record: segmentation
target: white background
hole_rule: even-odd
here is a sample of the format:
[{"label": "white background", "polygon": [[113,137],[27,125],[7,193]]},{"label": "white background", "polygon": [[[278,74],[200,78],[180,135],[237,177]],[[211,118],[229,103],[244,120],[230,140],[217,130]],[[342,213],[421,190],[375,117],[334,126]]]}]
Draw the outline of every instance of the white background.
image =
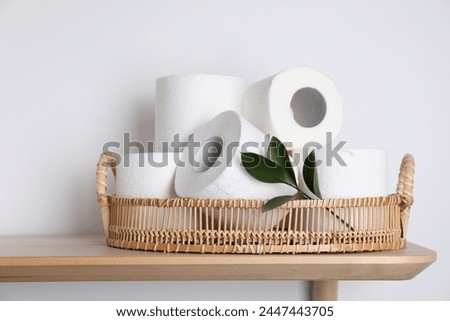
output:
[{"label": "white background", "polygon": [[[99,212],[95,199],[95,164],[105,142],[120,139],[123,132],[131,132],[133,140],[147,141],[153,139],[154,79],[165,75],[189,73],[212,73],[241,76],[250,84],[269,75],[297,66],[309,66],[320,70],[334,80],[344,100],[345,122],[339,139],[349,140],[348,147],[388,149],[390,190],[394,192],[401,156],[408,152],[415,155],[417,164],[415,191],[416,200],[412,210],[408,240],[438,251],[438,261],[413,280],[398,282],[340,282],[340,300],[450,300],[449,212],[447,203],[449,198],[450,44],[450,2],[409,0],[273,1],[147,1],[55,1],[0,1],[0,235],[102,233]],[[88,283],[0,283],[0,299],[211,300],[294,300],[307,298],[307,282],[259,281],[255,282],[110,282]]]}]

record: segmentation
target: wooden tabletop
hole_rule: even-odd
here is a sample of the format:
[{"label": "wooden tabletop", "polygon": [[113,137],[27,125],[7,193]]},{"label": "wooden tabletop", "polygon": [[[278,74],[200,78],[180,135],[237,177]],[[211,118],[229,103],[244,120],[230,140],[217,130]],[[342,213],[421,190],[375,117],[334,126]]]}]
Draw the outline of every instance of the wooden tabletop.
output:
[{"label": "wooden tabletop", "polygon": [[436,252],[411,243],[400,251],[328,254],[269,254],[263,255],[241,254],[204,254],[151,252],[117,249],[106,246],[103,236],[0,236],[0,281],[90,281],[113,280],[402,280],[412,278],[423,270],[436,259]]}]

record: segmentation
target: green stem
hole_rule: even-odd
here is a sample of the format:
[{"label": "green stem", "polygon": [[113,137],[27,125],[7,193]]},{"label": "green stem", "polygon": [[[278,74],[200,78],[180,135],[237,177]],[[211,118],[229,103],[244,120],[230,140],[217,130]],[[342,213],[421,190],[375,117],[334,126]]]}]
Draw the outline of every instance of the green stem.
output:
[{"label": "green stem", "polygon": [[[334,211],[329,208],[325,208],[325,209],[338,219],[339,219],[341,223],[345,224],[345,225],[348,229],[349,227],[351,231],[354,232],[354,228],[347,222],[342,218],[340,218],[340,216],[334,213]],[[313,199],[301,191],[300,189],[296,188],[296,189],[300,192],[295,195],[303,195],[304,199],[313,200]]]},{"label": "green stem", "polygon": [[343,219],[341,218],[330,209],[328,208],[325,209],[330,212],[331,212],[331,214],[340,220],[340,222],[346,225],[346,227],[350,228],[351,231],[354,232],[354,228],[347,222]]}]

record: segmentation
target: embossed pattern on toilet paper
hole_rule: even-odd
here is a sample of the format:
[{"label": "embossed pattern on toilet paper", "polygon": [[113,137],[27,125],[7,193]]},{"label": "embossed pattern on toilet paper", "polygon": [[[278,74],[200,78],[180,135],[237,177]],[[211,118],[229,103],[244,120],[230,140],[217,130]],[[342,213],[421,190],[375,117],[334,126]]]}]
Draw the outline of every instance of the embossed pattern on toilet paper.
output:
[{"label": "embossed pattern on toilet paper", "polygon": [[387,187],[387,160],[386,151],[382,150],[368,149],[354,149],[340,150],[339,157],[345,162],[345,166],[334,159],[327,165],[327,160],[326,149],[321,149],[316,152],[317,161],[322,163],[317,169],[320,193],[321,192],[322,198],[347,198],[368,197],[385,196],[388,194]]},{"label": "embossed pattern on toilet paper", "polygon": [[[181,141],[185,143],[191,133],[220,113],[227,110],[232,110],[239,111],[241,107],[243,93],[245,89],[245,82],[240,78],[228,76],[201,74],[189,74],[187,75],[170,76],[157,79],[156,83],[155,102],[155,151],[163,151],[162,144],[174,141],[174,137],[178,134]],[[174,150],[172,146],[168,146],[167,150],[172,151]]]},{"label": "embossed pattern on toilet paper", "polygon": [[[176,197],[174,186],[174,181],[176,166],[176,162],[180,154],[174,153],[130,153],[122,157],[122,163],[118,165],[116,177],[116,193],[119,197],[142,198],[169,198]],[[124,164],[125,157],[129,157],[129,164]]]},{"label": "embossed pattern on toilet paper", "polygon": [[[194,132],[194,140],[200,143],[200,147],[213,138],[222,145],[220,155],[210,167],[197,169],[190,163],[185,167],[178,167],[176,173],[175,186],[177,194],[181,197],[249,199],[269,199],[276,196],[285,195],[292,195],[296,192],[293,188],[283,184],[269,184],[260,182],[248,174],[241,165],[240,149],[245,147],[245,143],[253,143],[245,150],[263,155],[265,151],[261,144],[264,140],[264,134],[232,110],[222,113]],[[187,159],[188,149],[185,149],[183,158]],[[198,147],[195,153],[202,150]]]},{"label": "embossed pattern on toilet paper", "polygon": [[301,148],[309,142],[315,142],[321,145],[328,143],[326,133],[331,132],[333,139],[338,135],[342,126],[343,118],[342,101],[335,85],[330,79],[321,73],[311,68],[294,68],[257,82],[247,89],[243,96],[242,115],[263,132],[276,136],[282,141],[293,143],[292,147]]}]

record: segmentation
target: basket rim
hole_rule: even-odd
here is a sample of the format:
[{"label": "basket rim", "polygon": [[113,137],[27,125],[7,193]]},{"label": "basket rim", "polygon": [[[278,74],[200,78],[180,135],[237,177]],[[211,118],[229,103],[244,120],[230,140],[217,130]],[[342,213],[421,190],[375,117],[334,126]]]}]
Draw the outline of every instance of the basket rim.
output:
[{"label": "basket rim", "polygon": [[[110,211],[112,205],[119,206],[150,206],[162,208],[183,207],[193,209],[201,207],[224,209],[247,209],[256,211],[260,211],[267,200],[249,199],[208,199],[186,198],[169,198],[165,199],[157,198],[133,198],[119,197],[115,195],[111,195],[107,193],[107,168],[110,168],[115,177],[115,157],[106,153],[102,153],[97,163],[96,179],[97,201],[100,204],[103,226],[106,238],[108,238],[109,232]],[[307,208],[317,208],[327,210],[330,208],[363,208],[381,206],[392,206],[399,207],[400,214],[401,238],[406,236],[411,206],[414,200],[413,196],[413,192],[415,165],[414,157],[410,154],[406,154],[403,158],[401,164],[396,193],[377,197],[325,199],[309,200],[294,200],[286,203],[271,211],[288,210],[295,210]]]},{"label": "basket rim", "polygon": [[[244,208],[261,209],[267,200],[259,199],[208,199],[186,198],[138,198],[120,197],[116,195],[107,194],[109,204],[119,205],[142,206],[171,207],[205,207],[228,208]],[[292,200],[276,208],[279,209],[310,208],[339,207],[355,207],[374,206],[397,205],[404,204],[405,200],[400,194],[390,194],[385,196],[354,198],[340,198],[308,200]]]}]

